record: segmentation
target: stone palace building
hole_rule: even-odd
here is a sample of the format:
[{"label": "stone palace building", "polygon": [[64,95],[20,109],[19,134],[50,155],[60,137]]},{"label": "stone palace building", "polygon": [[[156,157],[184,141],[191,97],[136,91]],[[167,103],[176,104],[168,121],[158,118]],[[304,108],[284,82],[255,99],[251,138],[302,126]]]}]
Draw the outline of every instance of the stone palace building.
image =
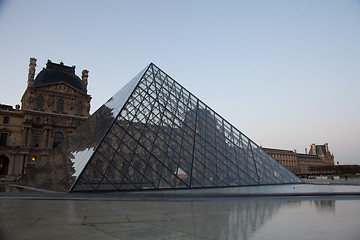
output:
[{"label": "stone palace building", "polygon": [[[334,170],[334,155],[329,152],[328,142],[323,145],[312,144],[308,153],[305,154],[297,153],[295,149],[294,151],[288,150],[267,148],[263,148],[265,151],[287,168],[294,173],[298,175],[318,174],[327,173],[332,174]],[[325,170],[319,171],[323,166]]]},{"label": "stone palace building", "polygon": [[27,83],[27,87],[21,99],[21,105],[16,105],[15,110],[12,106],[0,104],[0,178],[4,180],[11,181],[17,180],[22,176],[38,162],[42,160],[49,161],[46,157],[50,151],[65,139],[78,125],[89,117],[91,96],[87,94],[88,76],[88,71],[83,69],[81,79],[75,73],[75,66],[67,66],[62,63],[58,64],[51,62],[49,59],[46,67],[35,76],[36,62],[36,58],[30,58],[29,70]]}]

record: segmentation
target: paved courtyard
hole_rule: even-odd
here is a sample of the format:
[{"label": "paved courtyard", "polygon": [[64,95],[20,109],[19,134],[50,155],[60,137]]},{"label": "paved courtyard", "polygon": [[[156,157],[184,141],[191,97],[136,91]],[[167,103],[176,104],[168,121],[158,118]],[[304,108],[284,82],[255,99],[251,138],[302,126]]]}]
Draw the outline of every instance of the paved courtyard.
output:
[{"label": "paved courtyard", "polygon": [[[28,192],[8,193],[0,193],[0,239],[19,240],[34,239],[38,240],[77,239],[106,239],[112,240],[131,239],[246,239],[254,240],[265,239],[269,240],[288,239],[343,239],[359,239],[360,233],[359,225],[360,219],[360,186],[334,186],[334,189],[345,189],[344,193],[329,192],[329,195],[306,194],[302,196],[289,195],[279,196],[271,194],[247,196],[233,196],[227,197],[212,195],[208,197],[185,197],[178,195],[174,198],[166,198],[162,195],[156,199],[134,194],[131,199],[120,194],[65,194]],[[310,185],[302,185],[302,187],[313,187]],[[296,190],[301,187],[290,188]]]},{"label": "paved courtyard", "polygon": [[[92,201],[56,200],[0,200],[1,239],[19,240],[34,239],[40,240],[51,239],[88,239],[107,239],[111,240],[120,239],[275,239],[305,239],[306,234],[311,240],[313,236],[317,239],[358,239],[360,232],[358,225],[360,218],[359,200],[320,200],[316,199],[309,201],[274,201],[267,199],[260,201],[236,201],[164,202],[142,201]],[[296,230],[292,228],[296,225]],[[341,238],[332,238],[336,236]]]}]

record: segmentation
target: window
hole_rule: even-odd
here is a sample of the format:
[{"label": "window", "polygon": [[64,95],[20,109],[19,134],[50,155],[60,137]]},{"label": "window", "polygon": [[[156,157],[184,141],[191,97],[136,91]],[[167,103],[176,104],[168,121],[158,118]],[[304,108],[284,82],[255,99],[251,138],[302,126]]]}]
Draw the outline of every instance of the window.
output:
[{"label": "window", "polygon": [[7,175],[8,173],[9,161],[8,157],[4,156],[6,155],[1,155],[0,158],[0,175]]},{"label": "window", "polygon": [[36,124],[40,124],[41,120],[41,118],[40,117],[36,117],[35,122]]},{"label": "window", "polygon": [[8,124],[9,122],[9,117],[8,116],[4,116],[3,121],[4,124]]},{"label": "window", "polygon": [[62,142],[64,137],[62,133],[60,132],[56,132],[54,136],[53,143],[53,148],[55,148]]},{"label": "window", "polygon": [[40,135],[40,133],[33,133],[33,147],[39,147]]},{"label": "window", "polygon": [[81,115],[83,110],[83,104],[81,102],[77,102],[76,107],[76,115]]},{"label": "window", "polygon": [[36,109],[41,110],[43,110],[44,101],[44,97],[40,95],[38,97],[37,95],[36,102]]},{"label": "window", "polygon": [[7,135],[9,134],[5,133],[1,133],[0,136],[0,146],[6,146],[7,140]]},{"label": "window", "polygon": [[58,99],[57,104],[57,112],[58,112],[62,113],[64,110],[64,100],[62,99]]}]

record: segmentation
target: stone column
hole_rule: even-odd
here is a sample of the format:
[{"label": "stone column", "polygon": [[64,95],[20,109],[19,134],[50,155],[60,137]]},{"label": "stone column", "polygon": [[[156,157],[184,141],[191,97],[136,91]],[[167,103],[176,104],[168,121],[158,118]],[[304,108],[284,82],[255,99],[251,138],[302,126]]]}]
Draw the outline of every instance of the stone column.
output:
[{"label": "stone column", "polygon": [[11,155],[11,158],[9,158],[8,172],[7,174],[8,176],[12,176],[14,175],[13,170],[14,172],[14,166],[16,162],[16,156],[17,154],[15,153]]},{"label": "stone column", "polygon": [[22,143],[24,147],[28,146],[27,142],[28,144],[29,131],[29,127],[24,127],[23,139],[23,143]]},{"label": "stone column", "polygon": [[45,131],[45,147],[48,148],[52,148],[51,144],[50,146],[51,140],[51,126],[46,126]]},{"label": "stone column", "polygon": [[22,159],[20,163],[20,167],[19,171],[21,173],[19,174],[20,176],[25,174],[26,173],[26,169],[25,168],[28,154],[23,154],[22,157]]},{"label": "stone column", "polygon": [[323,144],[325,145],[326,152],[325,153],[325,154],[329,153],[328,143]]},{"label": "stone column", "polygon": [[315,144],[312,144],[310,150],[310,154],[315,155],[316,155],[316,148]]},{"label": "stone column", "polygon": [[31,140],[32,136],[32,132],[31,128],[28,128],[27,141],[26,146],[31,147],[33,147],[31,145],[32,141]]},{"label": "stone column", "polygon": [[45,148],[48,148],[49,146],[49,129],[46,128],[45,131]]},{"label": "stone column", "polygon": [[49,133],[48,131],[49,136],[48,134],[49,138],[48,137],[49,143],[48,141],[49,144],[49,148],[53,148],[53,139],[52,135],[53,133],[52,128],[49,128]]}]

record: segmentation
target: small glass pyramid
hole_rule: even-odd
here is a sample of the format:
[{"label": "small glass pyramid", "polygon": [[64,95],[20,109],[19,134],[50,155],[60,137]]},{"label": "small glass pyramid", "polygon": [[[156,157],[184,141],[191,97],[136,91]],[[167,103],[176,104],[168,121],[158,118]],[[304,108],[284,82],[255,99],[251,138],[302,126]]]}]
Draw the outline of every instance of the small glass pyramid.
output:
[{"label": "small glass pyramid", "polygon": [[[274,159],[227,121],[156,66],[151,63],[97,111],[81,128],[89,131],[87,136],[77,136],[82,143],[82,147],[71,152],[75,180],[70,191],[98,191],[107,190],[111,191],[155,189],[199,188],[274,184],[303,183],[299,178]],[[73,138],[74,143],[76,139],[76,133]]]}]

